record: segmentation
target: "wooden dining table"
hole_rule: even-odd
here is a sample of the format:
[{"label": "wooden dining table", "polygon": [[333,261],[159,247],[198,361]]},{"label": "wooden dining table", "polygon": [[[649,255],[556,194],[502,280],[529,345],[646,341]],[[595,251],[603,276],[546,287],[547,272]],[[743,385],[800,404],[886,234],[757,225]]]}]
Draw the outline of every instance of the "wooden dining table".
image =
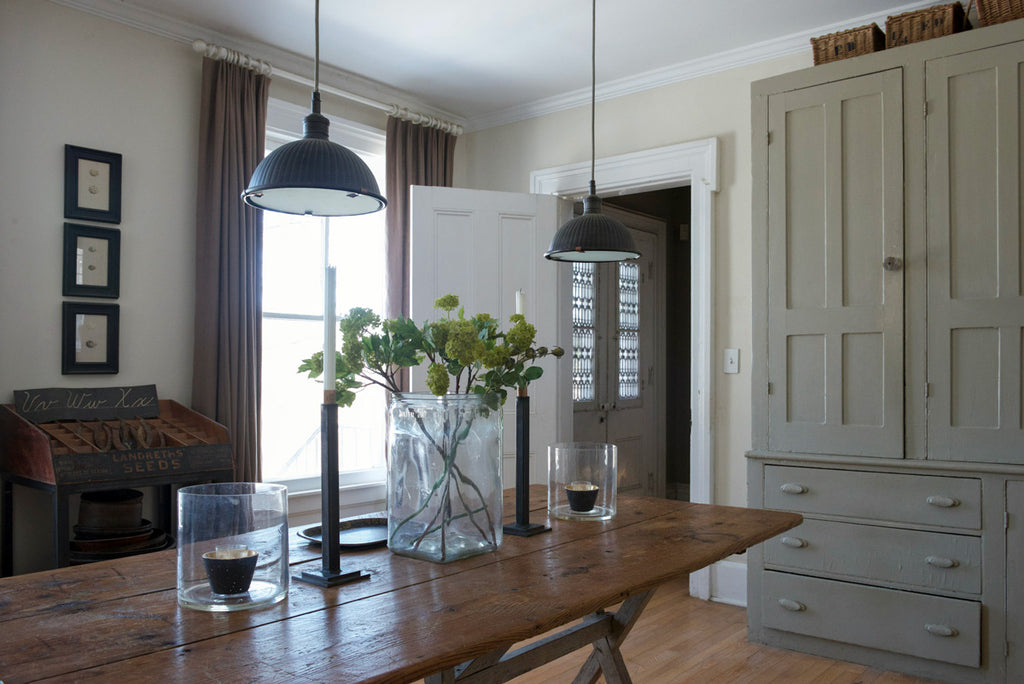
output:
[{"label": "wooden dining table", "polygon": [[[400,556],[380,547],[343,553],[342,568],[363,570],[369,578],[330,588],[293,580],[286,600],[262,609],[212,614],[178,606],[176,598],[176,551],[172,550],[0,579],[0,683],[41,681],[112,682],[338,682],[502,682],[578,648],[590,648],[590,656],[576,681],[629,682],[629,676],[618,648],[658,586],[735,554],[801,523],[796,514],[620,495],[616,517],[604,522],[546,519],[546,488],[534,485],[529,492],[533,522],[547,521],[552,530],[532,537],[507,536],[497,551],[441,565]],[[321,561],[319,548],[299,536],[293,529],[288,555],[293,576]],[[505,519],[514,520],[513,491],[505,492]]]}]

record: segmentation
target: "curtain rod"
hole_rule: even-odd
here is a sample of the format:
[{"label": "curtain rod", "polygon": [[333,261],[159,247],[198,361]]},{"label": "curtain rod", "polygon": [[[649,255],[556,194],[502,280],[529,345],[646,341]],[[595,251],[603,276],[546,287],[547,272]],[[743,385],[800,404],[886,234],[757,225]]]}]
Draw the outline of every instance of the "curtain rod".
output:
[{"label": "curtain rod", "polygon": [[[446,120],[411,110],[396,104],[385,103],[320,83],[321,91],[383,111],[389,116],[416,124],[439,129],[457,136],[463,133],[462,126]],[[192,42],[193,49],[208,58],[226,61],[252,70],[264,75],[273,75],[310,88],[314,85],[311,79],[274,67],[269,62],[253,58],[248,55],[235,50],[197,39]]]}]

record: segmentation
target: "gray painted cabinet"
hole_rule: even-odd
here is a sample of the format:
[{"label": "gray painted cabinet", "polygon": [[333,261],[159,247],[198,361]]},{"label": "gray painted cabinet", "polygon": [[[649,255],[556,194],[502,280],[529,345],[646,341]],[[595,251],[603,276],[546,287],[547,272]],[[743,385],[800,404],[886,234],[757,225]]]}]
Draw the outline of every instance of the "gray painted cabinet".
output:
[{"label": "gray painted cabinet", "polygon": [[748,455],[749,505],[802,512],[805,524],[749,553],[748,624],[751,640],[952,682],[1024,682],[1024,357],[1024,19],[774,77],[753,85],[753,449]]}]

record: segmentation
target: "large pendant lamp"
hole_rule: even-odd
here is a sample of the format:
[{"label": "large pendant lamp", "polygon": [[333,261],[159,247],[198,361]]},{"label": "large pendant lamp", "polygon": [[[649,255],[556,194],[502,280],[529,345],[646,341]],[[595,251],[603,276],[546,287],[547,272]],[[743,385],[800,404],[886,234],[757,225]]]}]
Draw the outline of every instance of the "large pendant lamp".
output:
[{"label": "large pendant lamp", "polygon": [[280,146],[264,158],[256,168],[242,198],[246,204],[261,209],[291,214],[322,216],[348,216],[372,213],[385,208],[386,202],[370,169],[360,157],[350,150],[328,139],[329,120],[322,115],[319,87],[319,0],[317,0],[315,23],[315,77],[310,114],[304,118],[304,137]]},{"label": "large pendant lamp", "polygon": [[601,200],[597,195],[594,177],[596,151],[595,136],[596,70],[596,0],[592,2],[592,87],[591,110],[591,176],[588,195],[583,200],[584,210],[583,214],[568,221],[560,227],[554,236],[545,257],[552,260],[591,262],[615,262],[638,258],[640,254],[627,227],[620,222],[601,213]]}]

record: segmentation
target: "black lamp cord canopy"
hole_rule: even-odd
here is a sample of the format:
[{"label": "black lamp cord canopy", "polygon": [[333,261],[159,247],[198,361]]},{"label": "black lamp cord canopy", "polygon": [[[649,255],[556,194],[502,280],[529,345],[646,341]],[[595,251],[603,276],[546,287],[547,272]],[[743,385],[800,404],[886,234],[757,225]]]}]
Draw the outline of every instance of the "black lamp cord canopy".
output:
[{"label": "black lamp cord canopy", "polygon": [[592,71],[591,116],[591,168],[590,191],[590,195],[596,195],[595,171],[596,149],[596,0],[592,0],[592,57],[591,61]]}]

